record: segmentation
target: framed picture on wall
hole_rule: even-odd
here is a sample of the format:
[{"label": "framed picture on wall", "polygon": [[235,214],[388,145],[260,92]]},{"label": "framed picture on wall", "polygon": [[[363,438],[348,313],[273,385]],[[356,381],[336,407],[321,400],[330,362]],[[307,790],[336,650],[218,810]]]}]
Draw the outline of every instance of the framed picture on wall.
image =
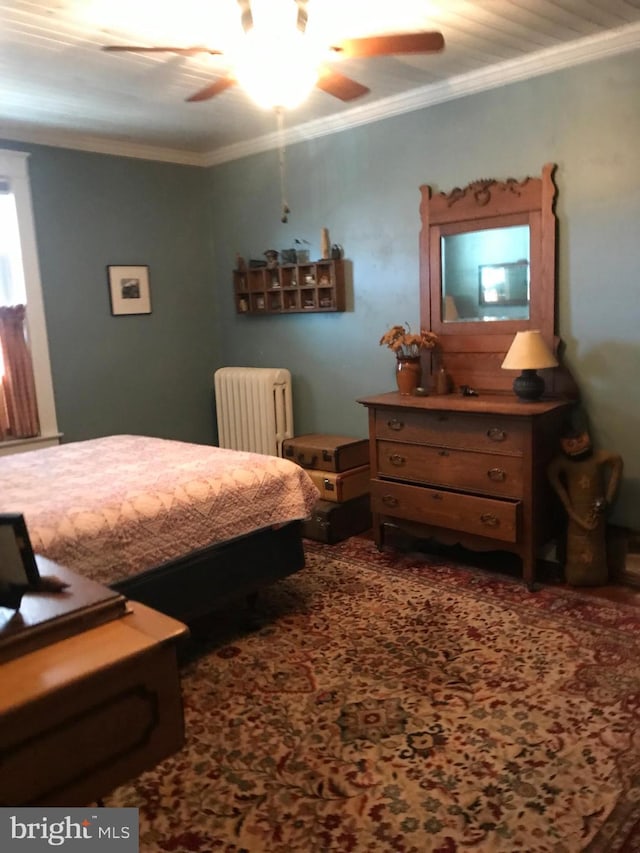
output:
[{"label": "framed picture on wall", "polygon": [[107,267],[112,315],[151,314],[149,271],[149,267],[144,265],[136,266],[120,266],[110,265]]}]

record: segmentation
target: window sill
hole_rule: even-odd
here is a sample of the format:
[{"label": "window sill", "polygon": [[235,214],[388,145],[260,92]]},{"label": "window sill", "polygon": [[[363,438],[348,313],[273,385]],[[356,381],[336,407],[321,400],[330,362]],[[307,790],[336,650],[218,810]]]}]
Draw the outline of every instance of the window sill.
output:
[{"label": "window sill", "polygon": [[38,436],[26,439],[17,439],[0,442],[0,456],[2,456],[58,445],[63,433],[54,433],[56,434]]}]

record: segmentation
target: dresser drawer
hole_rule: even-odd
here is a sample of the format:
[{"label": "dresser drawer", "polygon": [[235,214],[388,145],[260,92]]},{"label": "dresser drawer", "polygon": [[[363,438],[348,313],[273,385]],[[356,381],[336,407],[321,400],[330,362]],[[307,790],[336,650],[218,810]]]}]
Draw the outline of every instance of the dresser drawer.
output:
[{"label": "dresser drawer", "polygon": [[527,441],[527,425],[520,419],[503,416],[464,414],[454,412],[434,411],[417,411],[378,409],[375,418],[375,432],[378,439],[398,440],[423,444],[433,444],[456,448],[522,455]]},{"label": "dresser drawer", "polygon": [[486,453],[389,441],[377,441],[377,471],[381,476],[427,484],[478,491],[493,495],[517,498],[523,497],[522,457],[518,456],[494,455]]},{"label": "dresser drawer", "polygon": [[372,511],[380,514],[478,535],[513,543],[517,541],[520,502],[479,497],[430,488],[396,483],[374,479],[371,483],[371,499]]}]

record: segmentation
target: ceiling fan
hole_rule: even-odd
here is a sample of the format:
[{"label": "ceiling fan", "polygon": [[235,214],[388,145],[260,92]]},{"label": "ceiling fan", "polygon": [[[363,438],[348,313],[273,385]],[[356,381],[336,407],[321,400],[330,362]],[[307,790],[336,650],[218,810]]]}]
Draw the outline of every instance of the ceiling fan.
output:
[{"label": "ceiling fan", "polygon": [[[108,45],[102,49],[109,52],[172,53],[184,56],[229,54],[232,70],[187,98],[189,102],[209,100],[238,83],[261,105],[267,107],[290,107],[298,105],[314,86],[345,103],[370,93],[367,87],[339,72],[329,64],[332,59],[343,58],[347,59],[406,54],[430,53],[442,50],[445,44],[442,34],[436,31],[419,31],[345,39],[332,44],[315,44],[307,32],[308,0],[280,0],[280,4],[263,2],[262,18],[258,16],[259,9],[252,9],[251,0],[237,0],[240,10],[240,19],[243,35],[238,49],[225,51],[202,45],[187,47],[172,46]],[[260,0],[254,0],[254,5],[258,8]]]}]

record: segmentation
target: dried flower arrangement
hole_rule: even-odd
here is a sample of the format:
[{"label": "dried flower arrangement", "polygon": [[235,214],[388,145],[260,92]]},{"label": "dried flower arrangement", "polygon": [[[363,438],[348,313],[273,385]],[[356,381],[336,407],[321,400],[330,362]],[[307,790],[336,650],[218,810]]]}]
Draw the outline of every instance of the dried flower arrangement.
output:
[{"label": "dried flower arrangement", "polygon": [[425,330],[421,330],[419,334],[412,333],[409,323],[402,325],[398,325],[392,326],[381,338],[378,344],[386,346],[394,352],[398,358],[415,358],[419,356],[421,350],[428,349],[434,349],[438,344],[438,337],[435,333]]}]

